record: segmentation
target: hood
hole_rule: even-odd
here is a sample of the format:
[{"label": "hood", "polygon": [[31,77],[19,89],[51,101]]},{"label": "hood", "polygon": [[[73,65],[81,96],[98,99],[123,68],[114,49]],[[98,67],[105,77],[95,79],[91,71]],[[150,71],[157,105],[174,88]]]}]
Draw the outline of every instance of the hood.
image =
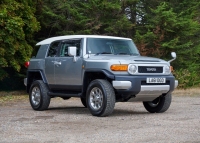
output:
[{"label": "hood", "polygon": [[90,60],[101,60],[118,61],[122,64],[133,63],[164,63],[162,62],[166,63],[166,61],[156,58],[141,56],[124,55],[109,55],[111,54],[107,55],[106,54],[102,55],[92,55],[87,59]]}]

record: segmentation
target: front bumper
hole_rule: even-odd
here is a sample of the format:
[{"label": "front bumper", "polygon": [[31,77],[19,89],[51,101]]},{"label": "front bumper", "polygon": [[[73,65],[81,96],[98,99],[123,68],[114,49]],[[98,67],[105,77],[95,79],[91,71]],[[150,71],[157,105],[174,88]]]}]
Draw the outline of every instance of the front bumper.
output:
[{"label": "front bumper", "polygon": [[[122,98],[119,100],[122,100],[127,101],[125,100],[134,101],[151,101],[158,97],[162,95],[170,94],[178,85],[178,81],[176,80],[175,80],[174,76],[170,75],[168,76],[116,76],[114,81],[112,83],[117,95],[118,95],[118,98]],[[166,83],[156,84],[150,84],[146,83],[146,78],[148,77],[165,77],[166,79]]]}]

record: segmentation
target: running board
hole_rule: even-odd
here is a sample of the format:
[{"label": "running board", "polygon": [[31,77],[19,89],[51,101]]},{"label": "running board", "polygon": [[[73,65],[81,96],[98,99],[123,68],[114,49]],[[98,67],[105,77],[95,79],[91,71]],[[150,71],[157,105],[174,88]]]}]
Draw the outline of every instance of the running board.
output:
[{"label": "running board", "polygon": [[48,92],[48,95],[52,97],[81,97],[82,93],[76,93],[78,94],[70,93],[71,94],[62,93]]}]

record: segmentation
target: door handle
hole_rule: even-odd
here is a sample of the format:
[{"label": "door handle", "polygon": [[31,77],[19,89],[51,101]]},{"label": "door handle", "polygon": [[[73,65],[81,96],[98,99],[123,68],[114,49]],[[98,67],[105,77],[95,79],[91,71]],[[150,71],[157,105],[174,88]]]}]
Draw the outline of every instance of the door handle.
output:
[{"label": "door handle", "polygon": [[61,65],[61,62],[58,61],[54,61],[54,65]]}]

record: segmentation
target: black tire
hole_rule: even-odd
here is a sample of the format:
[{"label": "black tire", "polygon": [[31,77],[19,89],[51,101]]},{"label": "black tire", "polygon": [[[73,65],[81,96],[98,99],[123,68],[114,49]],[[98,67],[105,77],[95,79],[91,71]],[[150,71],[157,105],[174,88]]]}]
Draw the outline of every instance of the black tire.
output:
[{"label": "black tire", "polygon": [[50,102],[50,98],[51,100],[50,96],[47,95],[48,89],[47,87],[42,80],[37,80],[33,82],[30,89],[29,94],[29,100],[31,105],[34,110],[41,111],[48,109]]},{"label": "black tire", "polygon": [[93,116],[101,116],[101,117],[110,115],[113,112],[115,104],[115,95],[114,90],[112,86],[108,81],[100,79],[99,79],[92,81],[89,85],[87,89],[86,100],[87,98],[87,107],[88,107],[90,111]]},{"label": "black tire", "polygon": [[151,113],[162,113],[166,111],[167,111],[171,104],[172,97],[170,93],[169,95],[159,97],[154,100],[155,101],[149,102],[143,102],[143,104],[146,110]]},{"label": "black tire", "polygon": [[86,98],[82,97],[80,98],[81,100],[81,102],[83,106],[87,108]]}]

